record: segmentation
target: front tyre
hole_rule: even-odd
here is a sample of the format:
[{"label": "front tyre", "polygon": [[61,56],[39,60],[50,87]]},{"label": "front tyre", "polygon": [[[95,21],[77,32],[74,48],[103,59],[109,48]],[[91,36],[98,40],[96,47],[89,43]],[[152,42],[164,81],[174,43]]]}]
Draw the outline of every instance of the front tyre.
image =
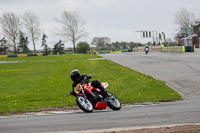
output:
[{"label": "front tyre", "polygon": [[80,109],[81,109],[85,112],[88,113],[93,112],[93,108],[94,109],[92,104],[91,103],[88,99],[84,100],[86,99],[82,96],[77,96],[76,98],[76,102]]},{"label": "front tyre", "polygon": [[110,99],[108,103],[108,107],[112,109],[113,110],[120,110],[121,108],[121,103],[117,96],[116,96],[113,94],[112,93]]}]

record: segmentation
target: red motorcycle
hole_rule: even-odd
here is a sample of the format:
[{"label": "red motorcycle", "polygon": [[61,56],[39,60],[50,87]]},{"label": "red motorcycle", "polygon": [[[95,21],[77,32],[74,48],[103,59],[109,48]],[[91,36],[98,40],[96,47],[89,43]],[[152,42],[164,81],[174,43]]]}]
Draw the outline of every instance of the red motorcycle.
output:
[{"label": "red motorcycle", "polygon": [[[85,112],[90,113],[88,112],[93,112],[94,109],[99,110],[106,109],[107,106],[113,110],[120,110],[121,108],[121,104],[119,99],[113,94],[109,92],[108,91],[109,97],[105,97],[103,92],[101,91],[97,88],[92,87],[90,83],[85,83],[87,79],[85,79],[74,88],[74,92],[76,93],[76,102],[80,109],[81,109]],[[104,88],[106,89],[108,87],[108,83],[101,83]]]}]

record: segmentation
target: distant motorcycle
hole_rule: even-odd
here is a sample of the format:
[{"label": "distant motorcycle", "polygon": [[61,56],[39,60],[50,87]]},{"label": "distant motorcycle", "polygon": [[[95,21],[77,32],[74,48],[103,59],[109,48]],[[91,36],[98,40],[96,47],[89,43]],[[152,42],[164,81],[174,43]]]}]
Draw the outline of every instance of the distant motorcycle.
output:
[{"label": "distant motorcycle", "polygon": [[[94,109],[99,110],[106,109],[107,106],[113,110],[120,110],[121,108],[121,103],[119,99],[113,94],[109,92],[109,97],[106,97],[102,94],[105,94],[97,88],[92,87],[90,83],[85,83],[87,79],[86,78],[74,88],[74,92],[76,93],[75,98],[76,96],[76,102],[80,109],[81,109],[85,112],[90,113],[88,112],[93,112]],[[104,88],[106,88],[108,87],[108,83],[101,83]]]},{"label": "distant motorcycle", "polygon": [[147,55],[149,51],[149,47],[146,45],[144,49],[146,54]]}]

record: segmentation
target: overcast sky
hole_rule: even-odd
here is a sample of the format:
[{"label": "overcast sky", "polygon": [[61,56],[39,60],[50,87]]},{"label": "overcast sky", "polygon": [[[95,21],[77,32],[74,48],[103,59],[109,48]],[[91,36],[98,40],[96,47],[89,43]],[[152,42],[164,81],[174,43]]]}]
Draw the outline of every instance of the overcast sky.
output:
[{"label": "overcast sky", "polygon": [[[55,20],[55,18],[59,19],[64,10],[69,11],[75,11],[79,13],[82,18],[86,21],[85,30],[89,33],[87,37],[81,39],[80,41],[86,41],[89,43],[91,43],[93,37],[110,37],[112,42],[119,41],[125,41],[130,42],[130,41],[146,43],[146,42],[153,41],[152,39],[146,39],[141,37],[140,33],[134,31],[143,30],[155,30],[159,32],[165,32],[167,38],[173,39],[174,35],[178,32],[175,30],[178,26],[174,22],[174,14],[181,8],[185,8],[189,11],[194,13],[198,19],[200,16],[200,0],[0,0],[0,15],[6,12],[12,12],[18,15],[22,15],[23,11],[32,11],[40,18],[41,22],[41,27],[45,34],[46,33],[48,37],[47,41],[51,48],[56,41],[57,43],[59,39],[52,36],[51,32],[54,28],[58,27],[58,23]],[[71,41],[64,44],[67,47],[72,47]],[[37,48],[40,48],[41,40],[38,44]],[[29,44],[31,49],[33,47]]]}]

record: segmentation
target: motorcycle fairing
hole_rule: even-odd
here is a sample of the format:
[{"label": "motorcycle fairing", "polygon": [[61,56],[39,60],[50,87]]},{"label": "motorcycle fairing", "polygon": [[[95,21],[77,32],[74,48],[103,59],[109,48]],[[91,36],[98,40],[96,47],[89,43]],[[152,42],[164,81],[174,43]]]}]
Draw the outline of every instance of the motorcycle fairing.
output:
[{"label": "motorcycle fairing", "polygon": [[98,110],[105,109],[107,107],[107,103],[105,102],[100,102],[98,101],[95,106],[95,109],[100,109]]},{"label": "motorcycle fairing", "polygon": [[[91,83],[87,83],[83,85],[85,91],[86,90],[90,95],[92,93],[91,90],[94,89],[98,91],[101,91],[97,88],[93,88],[91,85]],[[108,86],[108,83],[106,82],[100,84],[105,88],[109,87]]]},{"label": "motorcycle fairing", "polygon": [[87,83],[83,85],[84,90],[88,93],[91,94],[92,92],[93,87],[92,87],[90,83]]},{"label": "motorcycle fairing", "polygon": [[92,87],[91,84],[92,83],[87,83],[83,85],[84,90],[89,94],[91,94],[93,89],[94,90],[95,90],[101,94],[103,94],[103,92],[102,92],[97,88]]},{"label": "motorcycle fairing", "polygon": [[105,88],[107,88],[109,86],[107,82],[104,82],[100,84]]}]

